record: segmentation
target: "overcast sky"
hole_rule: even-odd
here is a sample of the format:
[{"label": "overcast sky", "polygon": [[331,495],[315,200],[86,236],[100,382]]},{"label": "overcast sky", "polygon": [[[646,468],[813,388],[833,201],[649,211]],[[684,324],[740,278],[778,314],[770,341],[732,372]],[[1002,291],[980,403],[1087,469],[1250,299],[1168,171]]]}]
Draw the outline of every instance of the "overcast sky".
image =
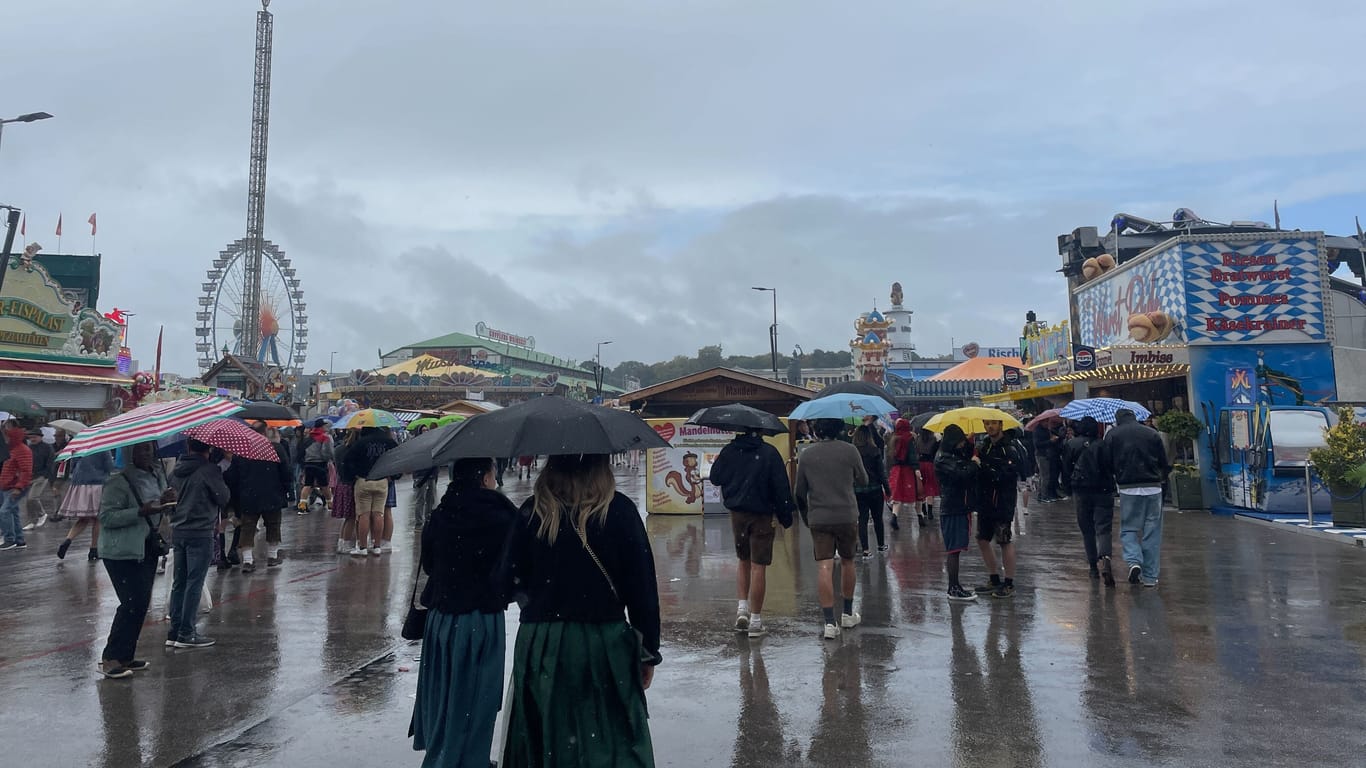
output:
[{"label": "overcast sky", "polygon": [[[1156,0],[1124,6],[1087,0],[967,3],[950,0],[840,3],[775,0],[435,2],[424,0],[276,0],[266,234],[295,262],[310,307],[310,371],[326,367],[334,349],[338,368],[376,365],[375,352],[451,331],[471,332],[476,322],[536,337],[543,352],[584,359],[605,339],[604,363],[661,360],[719,342],[728,354],[765,353],[771,301],[750,286],[777,286],[782,349],[847,348],[856,314],[886,304],[891,281],[904,284],[921,352],[936,353],[973,339],[986,346],[1014,343],[1026,309],[1060,320],[1066,307],[1055,236],[1083,225],[1104,226],[1117,210],[1161,220],[1183,205],[1212,220],[1269,219],[1277,197],[1285,225],[1349,233],[1366,185],[1366,71],[1358,51],[1366,4],[1351,0],[1290,4],[1260,0]],[[133,310],[133,353],[150,369],[158,324],[166,325],[165,371],[195,372],[193,319],[204,271],[221,247],[244,234],[255,15],[260,4],[249,0],[45,0],[6,8],[1,117],[45,109],[56,119],[6,128],[0,155],[0,200],[28,211],[28,237],[56,251],[52,228],[64,213],[64,252],[89,252],[87,216],[98,211],[104,267],[101,307]]]}]

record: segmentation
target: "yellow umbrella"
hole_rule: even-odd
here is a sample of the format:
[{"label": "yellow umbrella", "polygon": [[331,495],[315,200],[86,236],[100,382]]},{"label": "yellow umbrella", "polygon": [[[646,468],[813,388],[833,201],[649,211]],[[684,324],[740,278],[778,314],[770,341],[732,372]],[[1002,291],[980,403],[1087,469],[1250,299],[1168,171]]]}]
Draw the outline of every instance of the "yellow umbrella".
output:
[{"label": "yellow umbrella", "polygon": [[959,408],[938,414],[925,423],[925,428],[937,433],[942,433],[949,424],[956,424],[968,435],[976,434],[985,432],[984,421],[997,420],[1001,421],[1004,429],[1023,427],[1021,422],[1007,412],[994,408],[976,406]]}]

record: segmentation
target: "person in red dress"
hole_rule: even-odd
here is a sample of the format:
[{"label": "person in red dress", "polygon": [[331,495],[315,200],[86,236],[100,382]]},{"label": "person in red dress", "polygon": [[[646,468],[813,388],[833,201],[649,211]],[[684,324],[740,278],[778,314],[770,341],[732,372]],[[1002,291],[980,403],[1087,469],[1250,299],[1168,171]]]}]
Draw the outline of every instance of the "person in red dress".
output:
[{"label": "person in red dress", "polygon": [[[891,527],[895,530],[899,530],[899,514],[908,506],[913,508],[919,497],[918,483],[920,474],[919,457],[915,448],[915,441],[909,421],[905,419],[898,419],[895,423],[895,429],[887,448],[887,465],[890,471],[889,482],[891,487],[892,507]],[[925,521],[922,515],[920,522],[923,527]]]}]

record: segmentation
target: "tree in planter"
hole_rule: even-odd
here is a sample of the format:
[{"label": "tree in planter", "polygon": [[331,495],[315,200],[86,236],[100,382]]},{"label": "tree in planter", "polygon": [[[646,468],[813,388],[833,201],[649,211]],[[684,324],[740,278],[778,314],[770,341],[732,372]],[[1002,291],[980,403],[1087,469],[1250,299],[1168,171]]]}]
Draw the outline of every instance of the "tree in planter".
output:
[{"label": "tree in planter", "polygon": [[[1179,457],[1182,461],[1190,461],[1192,444],[1198,437],[1201,427],[1199,422],[1194,415],[1187,411],[1181,410],[1170,410],[1158,417],[1155,422],[1157,430],[1169,435],[1174,445],[1178,447]],[[1178,457],[1169,457],[1170,461]]]},{"label": "tree in planter", "polygon": [[1366,474],[1361,471],[1366,464],[1366,429],[1358,424],[1352,408],[1341,408],[1338,413],[1337,423],[1325,429],[1325,446],[1309,450],[1309,458],[1316,471],[1335,495],[1353,494],[1359,489],[1366,486]]}]

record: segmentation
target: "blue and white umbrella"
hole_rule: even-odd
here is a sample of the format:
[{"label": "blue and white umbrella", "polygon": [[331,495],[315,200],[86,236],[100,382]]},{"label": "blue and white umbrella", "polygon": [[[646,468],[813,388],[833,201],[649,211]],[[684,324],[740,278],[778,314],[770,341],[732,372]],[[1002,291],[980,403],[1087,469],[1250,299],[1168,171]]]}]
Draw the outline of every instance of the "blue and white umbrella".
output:
[{"label": "blue and white umbrella", "polygon": [[797,406],[789,415],[790,419],[807,420],[830,418],[844,420],[869,416],[884,418],[896,408],[881,397],[856,394],[837,394],[808,401]]},{"label": "blue and white umbrella", "polygon": [[1133,411],[1138,420],[1145,420],[1151,416],[1150,411],[1138,403],[1114,398],[1085,398],[1072,401],[1060,410],[1059,414],[1063,419],[1076,420],[1089,416],[1098,422],[1113,424],[1116,419],[1116,412],[1121,409],[1127,409]]}]

